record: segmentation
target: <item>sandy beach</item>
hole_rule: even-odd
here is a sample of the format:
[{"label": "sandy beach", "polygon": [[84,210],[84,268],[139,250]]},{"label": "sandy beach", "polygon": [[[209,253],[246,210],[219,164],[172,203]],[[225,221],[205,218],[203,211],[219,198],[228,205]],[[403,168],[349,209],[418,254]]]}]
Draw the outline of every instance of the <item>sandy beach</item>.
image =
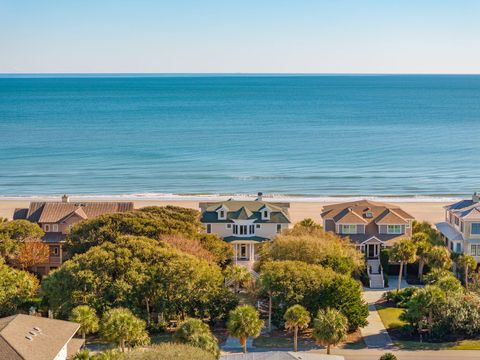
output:
[{"label": "sandy beach", "polygon": [[[420,221],[427,221],[433,223],[444,220],[444,213],[443,206],[448,204],[444,202],[415,202],[409,201],[407,202],[395,202],[394,204],[404,209]],[[306,202],[296,201],[290,203],[290,216],[293,223],[297,222],[305,218],[311,218],[318,222],[321,222],[320,214],[322,207],[330,204],[333,202]],[[198,205],[199,201],[181,200],[170,200],[166,201],[156,200],[142,200],[140,201],[134,201],[135,208],[139,208],[152,205],[161,206],[172,205],[196,209],[199,209]],[[0,200],[0,217],[11,219],[15,208],[28,207],[30,200]]]}]

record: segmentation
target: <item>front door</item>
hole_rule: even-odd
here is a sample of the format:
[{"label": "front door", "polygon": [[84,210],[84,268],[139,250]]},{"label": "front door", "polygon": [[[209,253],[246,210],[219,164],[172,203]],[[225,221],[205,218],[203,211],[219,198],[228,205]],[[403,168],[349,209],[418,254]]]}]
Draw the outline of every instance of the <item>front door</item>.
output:
[{"label": "front door", "polygon": [[375,245],[373,244],[369,244],[368,247],[368,257],[370,258],[374,258],[375,256]]},{"label": "front door", "polygon": [[248,259],[247,258],[247,245],[245,244],[240,244],[240,250],[239,259],[244,260]]}]

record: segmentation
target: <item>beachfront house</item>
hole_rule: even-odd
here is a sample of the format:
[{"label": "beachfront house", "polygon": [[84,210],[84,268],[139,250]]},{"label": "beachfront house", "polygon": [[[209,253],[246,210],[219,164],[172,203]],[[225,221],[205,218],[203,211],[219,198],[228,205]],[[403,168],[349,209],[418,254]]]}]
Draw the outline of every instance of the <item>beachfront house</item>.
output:
[{"label": "beachfront house", "polygon": [[379,257],[382,248],[390,247],[396,242],[403,238],[410,238],[412,234],[412,224],[414,217],[397,206],[365,200],[346,202],[325,206],[322,211],[321,216],[323,220],[323,226],[326,231],[330,231],[342,237],[348,237],[362,253],[364,253],[367,259],[370,278],[372,282],[371,287],[383,287],[383,270],[380,265]]},{"label": "beachfront house", "polygon": [[444,207],[445,211],[445,221],[435,224],[442,237],[450,251],[456,253],[464,253],[472,255],[476,259],[477,263],[480,262],[480,194],[474,193],[471,199],[462,200],[453,204]]},{"label": "beachfront house", "polygon": [[83,345],[84,341],[73,337],[79,329],[80,324],[68,321],[56,320],[48,318],[19,314],[0,319],[0,359],[5,360],[65,360],[73,358]]},{"label": "beachfront house", "polygon": [[62,201],[52,202],[31,202],[29,208],[16,209],[14,213],[13,219],[24,219],[38,224],[46,234],[42,240],[49,245],[50,251],[49,261],[43,264],[39,264],[30,270],[43,275],[60,266],[64,260],[64,253],[63,248],[65,241],[67,235],[73,225],[81,221],[94,218],[101,215],[112,213],[129,211],[133,210],[133,202],[71,202],[68,196],[64,194]]},{"label": "beachfront house", "polygon": [[285,203],[267,202],[263,201],[261,193],[254,201],[241,201],[230,199],[226,201],[218,202],[204,202],[199,204],[201,211],[201,221],[204,225],[205,232],[216,234],[221,237],[227,242],[233,245],[234,249],[234,263],[246,266],[247,268],[252,269],[254,263],[258,256],[258,248],[261,243],[270,240],[285,229],[289,228],[290,222],[288,211],[289,207],[289,203]]}]

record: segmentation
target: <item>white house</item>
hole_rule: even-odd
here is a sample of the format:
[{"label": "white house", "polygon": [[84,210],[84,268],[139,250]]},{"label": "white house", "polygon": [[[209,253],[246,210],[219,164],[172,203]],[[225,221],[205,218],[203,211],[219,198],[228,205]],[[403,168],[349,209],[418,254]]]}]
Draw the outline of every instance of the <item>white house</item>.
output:
[{"label": "white house", "polygon": [[201,222],[204,224],[206,233],[214,233],[221,237],[227,242],[232,244],[234,248],[234,262],[238,264],[243,265],[251,269],[255,261],[258,257],[258,245],[263,242],[270,240],[283,230],[289,228],[290,222],[288,211],[289,207],[289,203],[282,203],[266,202],[262,200],[261,192],[254,201],[240,201],[231,199],[221,202],[210,202],[200,203],[201,214]]}]

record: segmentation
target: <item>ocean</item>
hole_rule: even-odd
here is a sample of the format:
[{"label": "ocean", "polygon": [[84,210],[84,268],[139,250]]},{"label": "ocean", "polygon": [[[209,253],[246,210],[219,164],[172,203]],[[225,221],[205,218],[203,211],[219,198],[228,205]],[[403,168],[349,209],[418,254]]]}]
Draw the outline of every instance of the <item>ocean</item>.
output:
[{"label": "ocean", "polygon": [[334,75],[305,76],[255,75],[122,75],[29,75],[17,76],[1,75],[0,80],[0,193],[1,197],[72,195],[155,198],[226,194],[253,194],[259,192],[280,197],[315,198],[337,196],[356,196],[434,199],[465,196],[480,188],[480,76],[434,75]]}]

